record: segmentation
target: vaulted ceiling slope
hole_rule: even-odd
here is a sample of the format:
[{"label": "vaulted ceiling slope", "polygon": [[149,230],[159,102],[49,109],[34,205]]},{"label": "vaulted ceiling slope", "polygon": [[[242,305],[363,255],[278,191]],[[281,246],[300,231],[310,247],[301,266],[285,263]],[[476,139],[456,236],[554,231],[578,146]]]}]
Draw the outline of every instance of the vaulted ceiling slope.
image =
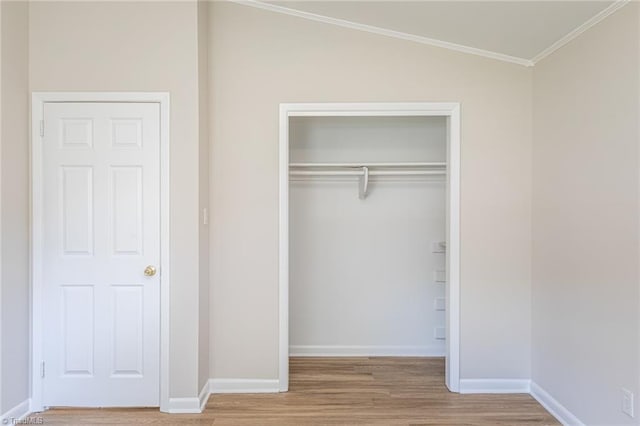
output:
[{"label": "vaulted ceiling slope", "polygon": [[530,66],[626,4],[626,0],[611,1],[585,0],[558,1],[550,0],[526,1],[522,0],[510,1],[425,1],[281,1],[235,0],[241,3],[305,18],[411,40]]}]

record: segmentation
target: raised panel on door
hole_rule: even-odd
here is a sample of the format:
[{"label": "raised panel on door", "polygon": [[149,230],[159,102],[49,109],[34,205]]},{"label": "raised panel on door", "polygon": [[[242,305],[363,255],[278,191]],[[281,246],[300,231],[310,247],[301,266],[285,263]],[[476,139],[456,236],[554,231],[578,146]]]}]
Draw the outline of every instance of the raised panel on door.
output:
[{"label": "raised panel on door", "polygon": [[143,243],[144,239],[143,220],[143,169],[139,166],[116,166],[110,168],[109,173],[110,194],[109,201],[109,211],[111,215],[110,228],[111,226],[112,250],[112,255],[132,255],[139,256],[143,254]]},{"label": "raised panel on door", "polygon": [[59,147],[66,149],[91,149],[93,146],[93,120],[90,118],[62,118],[60,121],[60,130],[61,134],[59,138]]},{"label": "raised panel on door", "polygon": [[60,166],[60,183],[59,187],[60,195],[61,222],[60,227],[62,234],[62,254],[66,256],[71,255],[93,255],[94,230],[93,223],[93,168],[89,166]]},{"label": "raised panel on door", "polygon": [[94,373],[94,314],[95,310],[94,289],[91,285],[79,286],[64,285],[60,287],[62,308],[61,313],[62,334],[61,345],[61,358],[62,362],[60,367],[62,376],[85,377],[92,377]]},{"label": "raised panel on door", "polygon": [[47,103],[44,110],[43,165],[43,264],[45,311],[43,315],[45,376],[43,380],[43,403],[48,406],[159,406],[160,275],[144,276],[146,265],[160,266],[160,109],[158,103]]},{"label": "raised panel on door", "polygon": [[112,286],[112,315],[114,319],[111,334],[112,347],[111,362],[111,378],[118,378],[142,377],[144,373],[144,326],[144,289],[143,285],[133,285],[129,286]]}]

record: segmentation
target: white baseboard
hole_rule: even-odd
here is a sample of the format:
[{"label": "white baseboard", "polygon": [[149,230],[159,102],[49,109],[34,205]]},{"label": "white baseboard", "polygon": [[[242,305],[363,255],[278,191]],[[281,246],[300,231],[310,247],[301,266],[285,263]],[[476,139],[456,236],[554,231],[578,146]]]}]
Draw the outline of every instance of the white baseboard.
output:
[{"label": "white baseboard", "polygon": [[203,412],[205,408],[209,398],[211,394],[211,387],[210,380],[207,380],[200,392],[199,395],[199,402],[200,412]]},{"label": "white baseboard", "polygon": [[210,379],[210,391],[212,394],[227,393],[279,393],[279,380],[261,379]]},{"label": "white baseboard", "polygon": [[573,414],[542,388],[533,381],[531,384],[531,390],[530,394],[550,413],[561,423],[566,426],[584,426],[584,424]]},{"label": "white baseboard", "polygon": [[186,397],[182,398],[169,398],[169,408],[167,412],[173,414],[197,414],[202,412],[200,406],[200,401],[198,397]]},{"label": "white baseboard", "polygon": [[397,356],[444,357],[446,348],[443,346],[348,346],[326,345],[291,345],[289,348],[289,355],[295,357],[337,357],[388,356]]},{"label": "white baseboard", "polygon": [[494,393],[492,394],[523,393],[530,393],[530,380],[526,379],[460,379],[459,392],[463,394]]},{"label": "white baseboard", "polygon": [[28,398],[11,409],[4,413],[0,414],[0,423],[4,425],[5,424],[10,424],[10,425],[19,423],[19,421],[24,419],[31,413],[30,408],[31,401]]}]

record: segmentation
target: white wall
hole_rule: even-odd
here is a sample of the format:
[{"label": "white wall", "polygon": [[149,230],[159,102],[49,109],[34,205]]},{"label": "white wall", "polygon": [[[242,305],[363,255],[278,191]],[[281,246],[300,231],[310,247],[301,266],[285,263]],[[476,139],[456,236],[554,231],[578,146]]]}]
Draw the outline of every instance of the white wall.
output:
[{"label": "white wall", "polygon": [[462,175],[461,374],[463,378],[530,378],[530,374],[531,146],[531,70],[523,67],[273,13],[236,4],[218,2],[212,3],[210,57],[212,162],[211,183],[212,224],[211,229],[211,375],[217,378],[278,378],[278,106],[280,102],[413,101],[457,101],[462,103]]},{"label": "white wall", "polygon": [[[170,91],[172,96],[172,329],[172,397],[196,395],[206,376],[207,357],[212,378],[277,378],[278,350],[277,262],[278,104],[282,102],[331,101],[456,101],[462,104],[462,174],[461,378],[529,378],[533,361],[533,379],[586,422],[626,422],[619,412],[620,386],[640,394],[639,374],[638,203],[639,6],[632,3],[532,69],[227,3],[212,3],[210,15],[193,2],[95,3],[31,2],[27,27],[25,4],[2,2],[2,144],[1,157],[3,257],[11,247],[11,270],[2,260],[0,408],[5,411],[23,392],[6,392],[6,382],[27,388],[14,338],[5,331],[28,327],[27,310],[18,311],[26,292],[20,284],[28,258],[23,248],[28,188],[25,145],[19,143],[28,127],[16,106],[27,89],[22,73],[7,67],[7,54],[24,67],[25,31],[29,27],[29,90]],[[533,206],[534,244],[531,248],[532,99],[535,106]],[[211,202],[211,226],[198,225],[202,208]],[[207,288],[203,260],[210,257],[211,288]],[[206,192],[207,160],[211,158],[210,192]],[[206,143],[206,120],[211,122],[212,140]],[[531,311],[532,257],[534,298]],[[206,52],[197,50],[208,40]]]},{"label": "white wall", "polygon": [[[436,281],[436,271],[444,277],[445,253],[433,253],[433,243],[445,240],[445,208],[446,188],[444,176],[401,177],[371,177],[368,196],[364,200],[358,199],[358,177],[297,177],[293,176],[290,185],[290,344],[291,354],[418,355],[442,356],[445,352],[444,340],[435,338],[435,327],[444,328],[445,318],[443,310],[436,310],[435,302],[437,297],[444,301],[445,292],[444,283]],[[436,117],[344,117],[300,118],[290,120],[290,162],[446,162],[446,119]]]},{"label": "white wall", "polygon": [[639,405],[640,377],[639,209],[640,77],[640,4],[632,2],[537,65],[534,70],[533,227],[533,380],[586,424],[638,424],[621,412],[621,387],[635,392],[636,418]]},{"label": "white wall", "polygon": [[[171,176],[170,180],[171,214],[171,266],[170,397],[193,397],[198,395],[199,321],[200,265],[200,230],[198,226],[201,178],[199,168],[200,140],[199,136],[198,49],[198,6],[196,1],[176,2],[30,2],[29,36],[30,82],[32,91],[169,91],[171,95]],[[19,189],[28,192],[27,185]]]},{"label": "white wall", "polygon": [[0,330],[1,344],[0,386],[2,398],[0,402],[0,415],[29,399],[30,324],[29,283],[29,198],[28,79],[28,4],[21,2],[1,2],[2,16],[1,38],[2,68],[0,85],[1,89],[2,131],[0,136],[1,182],[0,191],[1,217],[0,237],[1,241],[0,276]]}]

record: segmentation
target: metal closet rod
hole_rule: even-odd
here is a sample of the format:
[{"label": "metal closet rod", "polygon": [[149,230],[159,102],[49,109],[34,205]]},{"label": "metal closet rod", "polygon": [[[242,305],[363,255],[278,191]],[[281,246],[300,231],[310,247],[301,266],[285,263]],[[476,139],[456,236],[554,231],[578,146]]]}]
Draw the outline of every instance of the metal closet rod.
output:
[{"label": "metal closet rod", "polygon": [[[410,163],[404,162],[396,163],[290,163],[289,176],[357,176],[359,181],[359,198],[363,199],[367,198],[369,186],[369,178],[375,176],[410,176],[433,175],[446,175],[446,163],[422,162],[421,163],[415,162]],[[375,170],[379,168],[384,170]]]},{"label": "metal closet rod", "polygon": [[[290,176],[361,176],[364,174],[371,176],[407,176],[430,175],[442,175],[446,174],[446,163],[438,162],[388,162],[384,163],[290,163]],[[388,170],[376,170],[376,168],[386,169]],[[334,169],[332,170],[317,170],[319,169]]]},{"label": "metal closet rod", "polygon": [[[288,173],[292,176],[362,176],[365,172],[361,170],[292,170]],[[427,175],[446,175],[446,170],[371,170],[367,172],[369,176],[404,176]]]}]

